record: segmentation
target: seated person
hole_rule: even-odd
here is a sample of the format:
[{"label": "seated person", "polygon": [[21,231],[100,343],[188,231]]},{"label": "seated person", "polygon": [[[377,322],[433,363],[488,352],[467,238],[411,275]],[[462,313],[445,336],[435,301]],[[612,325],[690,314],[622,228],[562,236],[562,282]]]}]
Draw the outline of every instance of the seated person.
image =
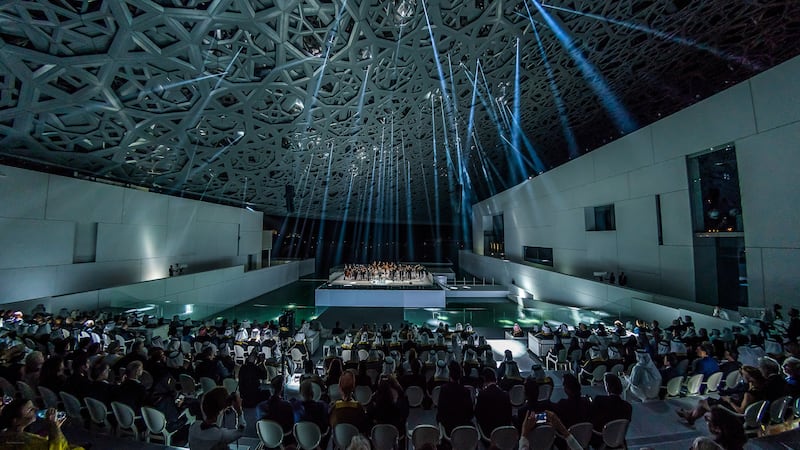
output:
[{"label": "seated person", "polygon": [[25,431],[26,428],[35,422],[37,409],[31,400],[17,399],[4,406],[0,412],[0,438],[3,448],[23,448],[27,450],[63,450],[67,449],[76,450],[82,447],[71,446],[60,430],[65,419],[58,419],[56,408],[48,408],[45,414],[45,419],[47,426],[47,437]]},{"label": "seated person", "polygon": [[483,369],[482,375],[483,379],[483,388],[478,394],[475,409],[475,417],[478,424],[485,435],[490,435],[495,428],[512,424],[512,407],[508,393],[496,385],[496,376],[493,370],[487,367]]},{"label": "seated person", "polygon": [[514,385],[523,384],[523,379],[519,370],[518,363],[514,361],[512,352],[509,350],[505,350],[504,355],[504,359],[498,367],[496,372],[496,376],[500,381],[498,383],[502,389],[507,391],[511,389]]},{"label": "seated person", "polygon": [[608,369],[606,360],[597,346],[592,346],[589,350],[590,359],[583,363],[580,372],[580,380],[582,384],[588,384],[593,372],[598,366],[603,365]]},{"label": "seated person", "polygon": [[294,422],[309,421],[315,423],[319,428],[323,436],[321,443],[321,448],[327,448],[328,439],[330,438],[329,427],[329,418],[328,405],[324,402],[314,400],[313,382],[309,379],[301,382],[299,391],[300,395],[300,399],[292,399],[291,403],[294,410]]},{"label": "seated person", "polygon": [[611,373],[604,374],[604,382],[607,395],[599,395],[595,397],[590,406],[590,420],[593,425],[594,432],[591,442],[594,447],[599,447],[602,443],[602,431],[604,426],[612,420],[623,419],[631,420],[632,416],[632,407],[630,403],[621,398],[622,390],[622,385],[618,375]]},{"label": "seated person", "polygon": [[257,405],[256,410],[256,416],[259,420],[264,419],[273,420],[280,424],[283,430],[284,434],[291,433],[294,423],[294,415],[292,407],[290,403],[283,399],[284,383],[284,377],[281,375],[274,377],[270,383],[273,392],[271,397],[268,400]]},{"label": "seated person", "polygon": [[[244,419],[241,399],[237,393],[229,395],[226,389],[220,386],[213,389],[203,395],[201,407],[204,417],[204,421],[197,421],[191,425],[189,431],[188,446],[193,450],[211,450],[224,447],[242,437],[246,426]],[[220,417],[228,407],[232,407],[236,414],[236,421],[233,429],[220,428],[217,424]]]},{"label": "seated person", "polygon": [[513,337],[524,337],[524,332],[518,323],[514,323],[512,330],[512,333],[511,333]]},{"label": "seated person", "polygon": [[333,403],[330,413],[329,420],[330,426],[334,428],[339,423],[348,423],[357,427],[363,433],[368,433],[370,429],[370,425],[365,411],[359,402],[353,399],[353,395],[355,387],[355,374],[349,370],[343,373],[339,379],[339,386],[342,398]]},{"label": "seated person", "polygon": [[661,374],[653,362],[649,354],[643,351],[636,351],[637,364],[632,368],[629,380],[631,384],[631,392],[642,401],[653,399],[658,397],[662,380]]}]

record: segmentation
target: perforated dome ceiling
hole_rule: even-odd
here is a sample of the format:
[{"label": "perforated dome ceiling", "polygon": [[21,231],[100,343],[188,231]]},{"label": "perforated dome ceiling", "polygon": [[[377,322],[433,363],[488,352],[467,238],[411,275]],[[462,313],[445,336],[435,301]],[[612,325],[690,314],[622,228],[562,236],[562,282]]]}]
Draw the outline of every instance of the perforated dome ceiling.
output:
[{"label": "perforated dome ceiling", "polygon": [[[429,1],[151,0],[88,0],[4,1],[0,3],[0,161],[142,185],[159,191],[250,207],[272,214],[286,214],[288,206],[297,216],[428,223],[456,218],[461,189],[465,203],[484,198],[697,101],[800,53],[800,1],[549,1],[543,6],[532,2],[476,0]],[[294,190],[293,206],[284,198]]]}]

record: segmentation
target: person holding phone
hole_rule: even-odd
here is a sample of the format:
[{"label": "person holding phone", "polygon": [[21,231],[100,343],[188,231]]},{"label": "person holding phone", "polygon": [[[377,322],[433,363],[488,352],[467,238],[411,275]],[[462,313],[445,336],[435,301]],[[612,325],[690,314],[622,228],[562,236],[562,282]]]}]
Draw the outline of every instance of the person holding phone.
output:
[{"label": "person holding phone", "polygon": [[48,425],[48,433],[46,437],[25,431],[26,428],[36,421],[36,407],[30,400],[18,399],[4,406],[0,415],[0,429],[4,430],[0,435],[0,449],[52,450],[82,450],[82,447],[70,445],[61,431],[61,426],[66,419],[63,415],[59,417],[58,413],[54,407],[46,410],[44,418]]},{"label": "person holding phone", "polygon": [[561,437],[566,441],[568,450],[583,450],[582,446],[563,424],[555,413],[551,411],[546,411],[540,414],[529,410],[524,419],[518,445],[519,450],[530,450],[531,446],[527,436],[537,425],[546,424],[552,426],[557,436]]}]

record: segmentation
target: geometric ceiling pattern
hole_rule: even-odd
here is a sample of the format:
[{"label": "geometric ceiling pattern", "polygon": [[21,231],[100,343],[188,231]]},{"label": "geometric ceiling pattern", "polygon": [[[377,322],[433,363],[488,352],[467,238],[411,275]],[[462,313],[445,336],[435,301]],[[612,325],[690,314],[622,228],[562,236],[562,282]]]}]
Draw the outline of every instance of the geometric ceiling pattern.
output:
[{"label": "geometric ceiling pattern", "polygon": [[0,161],[134,184],[167,193],[249,207],[267,213],[352,220],[429,223],[453,221],[465,204],[487,197],[711,95],[800,53],[800,2],[795,0],[745,1],[634,0],[630,1],[372,0],[76,0],[24,1],[6,0],[0,3]]}]

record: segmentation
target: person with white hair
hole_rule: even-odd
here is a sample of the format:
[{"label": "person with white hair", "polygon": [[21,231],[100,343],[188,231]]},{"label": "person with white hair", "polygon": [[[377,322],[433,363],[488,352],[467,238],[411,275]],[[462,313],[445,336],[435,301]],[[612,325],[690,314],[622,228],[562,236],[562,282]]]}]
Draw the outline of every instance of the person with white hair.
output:
[{"label": "person with white hair", "polygon": [[632,368],[629,380],[631,392],[642,401],[654,399],[658,398],[660,388],[662,379],[661,374],[648,353],[643,351],[637,351],[636,354],[637,361],[636,365]]}]

